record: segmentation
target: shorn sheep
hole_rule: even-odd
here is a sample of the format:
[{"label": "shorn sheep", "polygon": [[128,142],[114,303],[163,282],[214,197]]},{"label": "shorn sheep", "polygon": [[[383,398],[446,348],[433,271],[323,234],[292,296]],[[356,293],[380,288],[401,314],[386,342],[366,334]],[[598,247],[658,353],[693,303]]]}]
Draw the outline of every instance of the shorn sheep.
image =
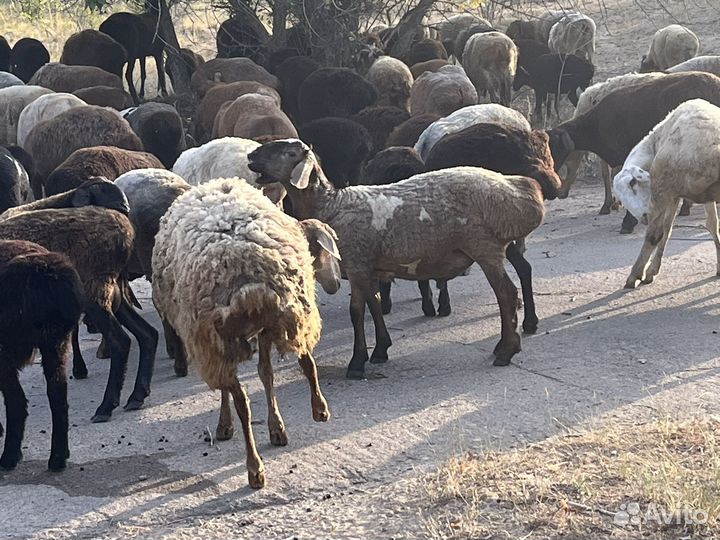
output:
[{"label": "shorn sheep", "polygon": [[383,56],[374,61],[366,76],[369,82],[373,84],[378,92],[378,99],[376,103],[378,105],[396,106],[402,109],[409,109],[409,105],[410,91],[414,81],[412,73],[405,63],[389,56]]},{"label": "shorn sheep", "polygon": [[273,344],[281,354],[297,353],[301,368],[310,382],[313,419],[326,422],[331,414],[321,391],[312,353],[320,338],[321,321],[315,298],[315,277],[329,293],[335,293],[340,287],[339,257],[333,230],[316,220],[298,222],[277,208],[256,189],[237,179],[219,179],[188,191],[176,200],[162,219],[153,250],[153,297],[160,313],[176,331],[185,350],[210,388],[222,390],[221,412],[217,430],[217,439],[229,439],[233,432],[229,401],[231,394],[242,425],[246,446],[248,478],[251,488],[262,488],[265,483],[264,465],[257,451],[252,430],[249,397],[237,378],[237,364],[252,357],[251,340],[257,336],[259,348],[258,372],[265,388],[268,405],[268,422],[271,444],[287,445],[287,435],[274,393],[271,351]]},{"label": "shorn sheep", "polygon": [[640,71],[643,72],[664,70],[696,56],[699,49],[699,41],[696,35],[686,27],[677,24],[673,24],[658,30],[654,35],[648,53],[642,57]]},{"label": "shorn sheep", "polygon": [[516,71],[518,54],[517,47],[511,39],[501,32],[487,32],[473,35],[468,41],[463,52],[463,67],[476,89],[478,96],[489,94],[491,102],[509,106],[512,92],[512,86]]},{"label": "shorn sheep", "polygon": [[558,21],[552,26],[548,37],[547,44],[552,52],[562,55],[574,55],[587,61],[592,64],[594,58],[595,48],[596,23],[589,17],[580,13],[570,13]]},{"label": "shorn sheep", "polygon": [[410,105],[410,110],[412,117],[428,113],[445,116],[465,106],[476,104],[478,100],[478,95],[474,85],[468,77],[462,67],[453,65],[448,65],[435,72],[426,72],[416,79],[411,90]]},{"label": "shorn sheep", "polygon": [[26,106],[20,114],[17,125],[17,144],[24,148],[26,139],[29,133],[35,125],[43,121],[48,120],[69,109],[80,106],[86,106],[86,102],[72,94],[64,93],[54,93],[41,96]]},{"label": "shorn sheep", "polygon": [[0,469],[13,470],[22,458],[22,448],[28,402],[18,379],[18,372],[33,361],[35,348],[42,354],[42,364],[47,386],[46,390],[52,417],[51,450],[47,468],[52,471],[64,470],[69,457],[67,383],[65,368],[71,334],[82,312],[83,298],[80,280],[70,261],[61,253],[53,253],[34,243],[15,240],[0,240],[0,390],[3,394],[6,410],[7,429],[4,450],[0,459]]},{"label": "shorn sheep", "polygon": [[376,329],[376,345],[370,359],[373,363],[387,362],[391,339],[384,322],[378,295],[378,281],[396,278],[415,280],[449,279],[464,273],[475,261],[481,266],[497,297],[502,322],[501,339],[494,350],[496,365],[506,365],[521,348],[520,336],[517,332],[517,290],[504,270],[505,251],[510,242],[523,238],[540,225],[545,213],[542,187],[531,178],[507,176],[480,168],[461,167],[425,173],[388,186],[353,186],[336,191],[325,177],[310,148],[299,140],[268,142],[250,154],[250,167],[261,174],[258,183],[281,182],[287,187],[296,217],[324,219],[337,232],[344,270],[350,282],[351,290],[350,312],[355,335],[353,355],[347,370],[347,378],[362,378],[368,357],[364,326],[365,305],[369,307]]},{"label": "shorn sheep", "polygon": [[712,237],[716,248],[717,262],[716,274],[720,276],[720,232],[716,202],[720,200],[720,108],[701,99],[694,99],[682,103],[651,131],[630,153],[614,181],[614,191],[626,207],[638,219],[647,214],[648,224],[642,248],[625,284],[625,288],[635,288],[638,283],[651,283],[659,272],[663,254],[672,231],[673,224],[681,198],[705,204],[706,226]]}]

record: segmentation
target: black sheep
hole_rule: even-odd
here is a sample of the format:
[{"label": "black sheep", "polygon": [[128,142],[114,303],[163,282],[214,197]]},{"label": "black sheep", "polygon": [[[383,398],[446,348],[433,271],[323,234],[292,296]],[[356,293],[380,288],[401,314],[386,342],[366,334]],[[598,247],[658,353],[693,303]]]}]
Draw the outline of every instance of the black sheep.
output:
[{"label": "black sheep", "polygon": [[285,112],[296,124],[299,122],[298,105],[298,98],[301,85],[309,75],[320,68],[319,63],[311,58],[304,56],[295,56],[287,59],[277,66],[273,74],[279,79],[282,89],[282,107]]},{"label": "black sheep", "polygon": [[84,295],[78,274],[65,256],[48,250],[36,244],[20,240],[0,241],[0,387],[5,401],[7,429],[3,454],[0,458],[0,469],[13,470],[22,457],[21,447],[27,415],[27,399],[18,380],[18,372],[32,361],[35,348],[40,350],[52,417],[51,452],[47,467],[52,471],[63,470],[69,457],[67,383],[65,368],[71,333],[81,315]]},{"label": "black sheep", "polygon": [[10,71],[27,84],[38,69],[50,61],[50,56],[48,51],[40,41],[32,38],[21,38],[14,46],[11,52],[10,59]]},{"label": "black sheep", "polygon": [[447,51],[441,42],[437,40],[427,38],[419,41],[413,44],[409,53],[405,61],[408,66],[435,59],[447,59],[448,57]]},{"label": "black sheep", "polygon": [[10,64],[11,47],[5,37],[0,36],[0,71],[9,72],[11,71]]},{"label": "black sheep", "polygon": [[268,36],[260,36],[252,25],[248,24],[240,17],[233,17],[221,23],[216,34],[217,58],[229,58],[244,57],[248,58],[261,65],[263,58],[263,45]]},{"label": "black sheep", "polygon": [[[31,188],[29,175],[21,161],[15,157],[10,148],[0,147],[0,214],[9,208],[25,204],[34,200],[33,193]],[[13,147],[19,150],[23,150],[18,147]]]},{"label": "black sheep", "polygon": [[409,113],[405,110],[391,106],[373,106],[364,109],[358,113],[354,115],[351,119],[365,127],[370,134],[372,142],[371,157],[385,148],[390,133],[398,126],[410,118]]},{"label": "black sheep", "polygon": [[337,189],[352,184],[356,184],[360,177],[361,168],[369,154],[372,143],[370,135],[364,127],[356,122],[345,118],[329,117],[315,120],[301,127],[299,131],[300,138],[306,143],[312,146],[314,151],[321,161],[323,169],[327,177]]},{"label": "black sheep", "polygon": [[518,91],[523,85],[527,84],[528,74],[528,70],[532,67],[539,57],[550,53],[549,47],[545,44],[536,41],[532,39],[519,39],[513,39],[518,51],[516,77],[513,84],[513,90]]},{"label": "black sheep", "polygon": [[321,68],[309,74],[300,87],[298,99],[299,116],[303,124],[324,117],[349,117],[374,103],[377,98],[377,92],[374,86],[357,73],[347,68]]},{"label": "black sheep", "polygon": [[173,166],[177,158],[186,148],[184,130],[181,117],[173,106],[166,104],[150,102],[141,105],[127,114],[125,118],[142,141],[144,150],[153,154],[169,169]]},{"label": "black sheep", "polygon": [[300,56],[300,52],[296,49],[291,47],[284,47],[270,53],[263,65],[269,72],[277,76],[277,69],[285,60]]},{"label": "black sheep", "polygon": [[423,131],[430,125],[441,117],[438,115],[430,113],[426,113],[420,115],[414,116],[397,126],[391,133],[387,141],[387,146],[401,146],[414,147]]},{"label": "black sheep", "polygon": [[67,65],[82,65],[98,67],[121,78],[123,74],[123,68],[127,60],[127,53],[122,45],[105,33],[92,29],[87,29],[70,36],[64,44],[60,62]]}]

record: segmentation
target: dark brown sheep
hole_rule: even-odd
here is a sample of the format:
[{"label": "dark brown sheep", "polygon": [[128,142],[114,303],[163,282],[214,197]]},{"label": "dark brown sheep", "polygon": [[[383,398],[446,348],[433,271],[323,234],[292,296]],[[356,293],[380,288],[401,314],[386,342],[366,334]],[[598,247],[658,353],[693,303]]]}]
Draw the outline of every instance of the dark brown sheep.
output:
[{"label": "dark brown sheep", "polygon": [[58,63],[50,63],[41,67],[30,80],[29,84],[45,87],[56,92],[72,93],[77,90],[97,86],[108,86],[120,89],[123,88],[122,80],[117,76],[97,67],[91,66],[70,66]]},{"label": "dark brown sheep", "polygon": [[198,97],[202,98],[212,87],[222,83],[230,83],[240,81],[253,81],[261,83],[277,90],[280,86],[277,77],[269,73],[265,69],[248,58],[216,58],[206,62],[197,69],[191,79],[191,87]]},{"label": "dark brown sheep", "polygon": [[13,74],[20,78],[23,82],[28,83],[36,72],[44,65],[50,62],[50,56],[48,51],[41,42],[33,38],[22,38],[15,43],[11,52],[10,61],[10,69]]},{"label": "dark brown sheep", "polygon": [[305,79],[300,88],[298,99],[299,116],[303,123],[327,117],[349,117],[363,109],[374,104],[377,98],[377,92],[374,86],[357,73],[347,68],[322,68],[313,72]]},{"label": "dark brown sheep", "polygon": [[129,93],[120,88],[108,86],[94,86],[86,88],[82,88],[72,93],[90,105],[105,107],[110,107],[120,111],[133,106],[133,100]]},{"label": "dark brown sheep", "polygon": [[448,56],[447,52],[441,42],[437,40],[426,38],[414,44],[411,49],[405,61],[408,66],[412,66],[418,63],[438,59],[442,59],[447,60]]},{"label": "dark brown sheep", "polygon": [[123,68],[127,60],[127,54],[124,47],[107,34],[93,29],[87,29],[70,36],[64,44],[60,62],[67,65],[95,66],[122,78]]},{"label": "dark brown sheep", "polygon": [[414,79],[416,79],[421,75],[427,71],[435,72],[447,65],[449,65],[449,61],[444,59],[433,59],[426,61],[417,63],[412,65],[410,69]]},{"label": "dark brown sheep", "polygon": [[372,143],[371,156],[384,149],[391,132],[398,126],[409,119],[410,115],[407,111],[397,107],[387,106],[373,106],[364,109],[350,118],[365,127],[371,135]]},{"label": "dark brown sheep", "polygon": [[418,115],[410,118],[396,127],[391,133],[387,140],[386,146],[401,146],[414,147],[423,131],[432,123],[441,118],[439,115],[427,113],[426,114]]},{"label": "dark brown sheep", "polygon": [[124,116],[142,142],[144,150],[153,154],[161,161],[166,168],[171,168],[182,151],[186,150],[186,142],[182,119],[176,109],[171,105],[153,102],[146,102]]},{"label": "dark brown sheep", "polygon": [[319,63],[311,58],[303,56],[298,56],[289,58],[283,62],[276,68],[275,73],[281,83],[282,88],[281,92],[283,109],[290,118],[297,123],[299,121],[298,104],[298,99],[300,88],[305,79],[312,73],[320,68]]}]

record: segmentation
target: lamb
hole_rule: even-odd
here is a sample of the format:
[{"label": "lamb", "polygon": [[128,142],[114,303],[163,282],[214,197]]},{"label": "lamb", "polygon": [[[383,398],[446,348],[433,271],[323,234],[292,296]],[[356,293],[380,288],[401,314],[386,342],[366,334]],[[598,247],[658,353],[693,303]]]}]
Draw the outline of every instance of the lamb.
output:
[{"label": "lamb", "polygon": [[463,67],[475,87],[477,94],[489,95],[491,102],[509,106],[512,94],[511,90],[517,66],[517,47],[511,39],[501,32],[488,32],[473,35],[468,41],[463,52]]},{"label": "lamb", "polygon": [[413,78],[413,80],[418,78],[421,75],[426,72],[436,72],[446,65],[450,65],[450,62],[448,60],[440,59],[435,59],[424,62],[420,62],[415,64],[410,67],[410,71]]},{"label": "lamb", "polygon": [[[621,166],[633,147],[658,123],[672,110],[685,101],[696,98],[704,99],[714,104],[720,104],[720,78],[710,74],[695,72],[667,74],[637,86],[618,89],[608,94],[594,107],[585,113],[561,124],[549,131],[552,154],[557,168],[563,165],[572,151],[592,151],[612,167]],[[628,212],[620,232],[626,234],[633,230],[636,221]]]},{"label": "lamb", "polygon": [[74,151],[80,148],[103,145],[114,146],[130,150],[143,150],[142,143],[127,122],[117,114],[107,109],[94,106],[75,107],[37,125],[30,131],[25,142],[25,148],[33,158],[40,178],[44,180],[56,168]]},{"label": "lamb", "polygon": [[17,145],[24,147],[28,135],[32,128],[41,122],[48,120],[67,110],[80,106],[86,106],[86,102],[72,94],[64,93],[52,93],[39,97],[25,107],[20,114],[17,123]]},{"label": "lamb", "polygon": [[33,101],[43,95],[52,93],[51,90],[37,86],[31,85],[25,86],[16,86],[0,89],[0,144],[5,145],[13,145],[17,144],[17,127],[20,115],[25,107]]},{"label": "lamb", "polygon": [[0,71],[0,89],[9,87],[14,86],[19,86],[24,85],[23,81],[11,73],[5,72]]},{"label": "lamb", "polygon": [[178,157],[186,148],[185,134],[182,119],[176,109],[172,105],[161,103],[150,102],[142,104],[124,116],[127,121],[142,142],[143,149],[153,154],[160,160],[165,168],[171,168]]},{"label": "lamb", "polygon": [[569,13],[554,24],[551,28],[548,38],[547,43],[552,52],[562,55],[574,55],[587,61],[588,63],[592,64],[595,51],[595,45],[596,23],[589,17],[580,13]]},{"label": "lamb", "polygon": [[503,264],[505,250],[511,242],[525,237],[541,223],[545,210],[541,186],[531,178],[506,176],[479,168],[463,167],[425,173],[389,186],[358,186],[335,191],[325,177],[309,147],[299,140],[269,142],[250,154],[250,168],[261,174],[258,183],[280,182],[287,187],[296,217],[325,219],[338,235],[343,265],[351,286],[351,318],[355,332],[354,352],[347,371],[348,378],[362,378],[368,357],[364,329],[364,310],[367,302],[376,327],[376,345],[371,357],[373,363],[387,362],[391,341],[382,316],[380,303],[377,297],[378,279],[449,279],[463,273],[474,261],[480,264],[497,296],[502,322],[502,337],[495,349],[495,365],[506,365],[520,349],[520,337],[516,330],[517,291],[505,272]]},{"label": "lamb", "polygon": [[425,38],[413,44],[410,51],[405,59],[406,66],[411,66],[417,63],[435,59],[443,59],[447,60],[448,54],[443,45],[440,41],[428,38]]},{"label": "lamb", "polygon": [[50,196],[68,191],[77,187],[93,177],[103,177],[111,181],[115,180],[123,174],[136,169],[155,168],[163,168],[162,162],[152,154],[145,152],[127,150],[111,146],[95,146],[76,150],[51,173],[47,178],[44,185],[46,195]]},{"label": "lamb", "polygon": [[374,104],[377,98],[377,91],[373,85],[355,72],[346,68],[320,68],[309,74],[300,86],[298,97],[298,107],[299,117],[302,123],[307,123],[313,120],[328,117],[349,117],[363,109]]},{"label": "lamb", "polygon": [[[115,184],[126,195],[130,208],[129,218],[136,233],[132,256],[126,270],[130,280],[143,276],[152,283],[152,252],[160,224],[160,220],[174,201],[191,187],[182,178],[167,170],[156,168],[134,170],[123,174],[115,180]],[[187,361],[183,354],[176,354],[180,347],[178,339],[173,330],[164,319],[162,321],[168,356],[175,360],[174,369],[177,376],[184,377],[188,374]]]},{"label": "lamb", "polygon": [[426,113],[411,117],[407,120],[396,127],[390,134],[387,140],[386,147],[396,146],[414,147],[420,136],[425,130],[430,125],[442,117],[438,114]]},{"label": "lamb", "polygon": [[282,104],[283,108],[290,118],[297,122],[299,121],[298,100],[300,88],[305,79],[313,72],[319,69],[320,65],[314,59],[304,56],[288,58],[276,68],[275,74],[281,82],[282,90]]},{"label": "lamb", "polygon": [[328,117],[313,121],[301,127],[300,136],[303,141],[313,147],[314,151],[321,161],[327,177],[335,188],[339,189],[347,186],[359,179],[361,167],[369,156],[372,145],[372,140],[369,133],[363,126],[351,120],[343,118]]},{"label": "lamb", "polygon": [[297,132],[292,122],[281,109],[277,99],[266,95],[251,93],[246,94],[224,104],[217,114],[213,128],[213,138],[232,136],[253,139],[265,137],[278,138],[297,137]]},{"label": "lamb", "polygon": [[280,96],[276,90],[261,83],[254,81],[241,81],[237,82],[215,86],[207,91],[207,92],[200,102],[193,119],[195,139],[201,142],[206,142],[210,139],[215,119],[220,109],[224,103],[235,100],[237,98],[250,93],[265,95],[275,98],[279,106],[281,101]]},{"label": "lamb", "polygon": [[10,208],[31,202],[34,200],[33,194],[28,173],[22,164],[12,154],[7,148],[0,147],[0,214]]},{"label": "lamb", "polygon": [[390,106],[373,106],[364,109],[358,113],[351,117],[351,119],[364,127],[370,135],[372,142],[369,156],[372,156],[386,147],[387,141],[392,131],[398,126],[410,118],[409,114],[406,110]]},{"label": "lamb", "polygon": [[635,288],[638,282],[646,284],[651,283],[659,271],[664,251],[672,231],[673,224],[681,197],[705,204],[706,226],[715,244],[717,259],[716,273],[720,276],[720,231],[716,202],[720,200],[720,108],[702,99],[692,99],[681,104],[675,109],[635,146],[626,159],[623,168],[614,180],[614,190],[618,197],[637,219],[648,214],[648,226],[642,248],[625,284],[625,288]]},{"label": "lamb", "polygon": [[86,29],[72,35],[65,42],[60,59],[60,63],[68,65],[94,66],[102,69],[121,78],[123,74],[123,68],[127,60],[127,53],[124,47],[109,35],[93,29]]},{"label": "lamb", "polygon": [[71,93],[79,89],[97,86],[107,86],[122,89],[123,85],[122,80],[117,76],[97,67],[91,66],[70,66],[58,63],[48,63],[39,69],[30,80],[28,84],[40,86],[59,92]]},{"label": "lamb", "polygon": [[413,76],[406,64],[397,59],[388,56],[384,56],[376,60],[368,71],[366,77],[369,82],[374,85],[378,93],[377,105],[394,106],[403,109],[409,109],[409,103],[410,93],[414,80]]},{"label": "lamb", "polygon": [[108,86],[91,86],[93,87],[82,88],[71,93],[84,101],[86,104],[104,107],[109,107],[120,111],[132,107],[134,103],[132,98],[129,93],[122,89]]},{"label": "lamb", "polygon": [[20,78],[27,85],[35,73],[44,65],[50,62],[50,56],[48,50],[39,40],[32,38],[22,38],[15,43],[11,52],[10,61],[10,68],[11,72]]},{"label": "lamb", "polygon": [[191,87],[198,97],[202,99],[209,89],[221,83],[230,83],[240,81],[253,81],[261,83],[277,90],[280,86],[277,78],[248,58],[216,58],[206,62],[197,68],[191,79]]},{"label": "lamb", "polygon": [[414,148],[423,160],[427,158],[434,145],[446,135],[462,130],[472,125],[483,123],[490,123],[499,124],[527,131],[531,131],[531,126],[522,114],[512,109],[496,104],[482,104],[465,107],[453,113],[430,124],[420,135]]},{"label": "lamb", "polygon": [[476,104],[478,99],[477,91],[461,66],[448,65],[435,72],[426,72],[416,80],[411,90],[410,105],[410,110],[412,117],[427,113],[436,114],[440,116],[445,116],[465,106]]},{"label": "lamb", "polygon": [[[140,358],[135,387],[124,410],[140,409],[149,393],[158,334],[132,307],[123,294],[124,280],[121,276],[132,251],[134,232],[126,213],[93,205],[76,208],[54,208],[23,211],[0,221],[0,238],[32,241],[50,250],[66,254],[78,272],[83,286],[85,321],[100,331],[110,347],[111,364],[108,382],[103,400],[92,418],[92,422],[107,422],[119,402],[130,348],[130,339],[120,325],[127,327],[137,338],[140,346]],[[75,363],[72,372],[77,379],[87,377],[86,365]]]},{"label": "lamb", "polygon": [[675,73],[689,71],[700,71],[720,76],[720,56],[697,56],[664,70],[669,73]]},{"label": "lamb", "polygon": [[69,457],[67,383],[65,368],[71,333],[81,316],[83,299],[80,278],[67,257],[59,253],[53,253],[39,245],[27,241],[0,240],[0,341],[0,386],[6,406],[7,431],[3,454],[0,458],[0,469],[13,470],[22,457],[21,449],[27,415],[27,400],[18,379],[18,372],[33,361],[35,348],[40,349],[52,418],[51,452],[47,467],[51,471],[60,471],[66,468],[66,462]]},{"label": "lamb", "polygon": [[[237,377],[236,369],[239,362],[249,360],[252,355],[250,340],[257,336],[259,343],[259,374],[265,388],[268,405],[268,422],[271,444],[287,445],[287,436],[274,393],[270,348],[274,345],[281,354],[295,352],[311,387],[312,416],[315,421],[327,421],[331,415],[319,385],[313,351],[320,337],[321,321],[315,298],[315,276],[328,293],[336,293],[340,285],[340,272],[334,231],[316,220],[298,222],[275,207],[255,189],[239,180],[218,179],[208,184],[191,189],[177,199],[162,219],[153,252],[153,297],[160,313],[175,330],[188,354],[196,364],[201,376],[211,389],[220,389],[222,396],[221,414],[216,432],[219,439],[231,438],[233,430],[228,400],[231,393],[242,425],[246,445],[248,480],[251,487],[260,489],[265,483],[264,465],[257,451],[251,426],[250,402]],[[218,268],[233,269],[224,272]]]},{"label": "lamb", "polygon": [[696,35],[690,30],[678,24],[673,24],[656,31],[647,54],[642,57],[640,72],[659,71],[667,69],[696,56],[699,49],[699,41]]}]

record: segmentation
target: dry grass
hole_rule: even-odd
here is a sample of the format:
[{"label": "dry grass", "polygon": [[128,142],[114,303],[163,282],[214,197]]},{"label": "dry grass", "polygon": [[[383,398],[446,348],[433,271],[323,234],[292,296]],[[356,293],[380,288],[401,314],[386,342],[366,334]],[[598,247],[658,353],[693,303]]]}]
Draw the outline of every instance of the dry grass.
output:
[{"label": "dry grass", "polygon": [[[720,421],[704,418],[683,421],[666,419],[642,424],[611,425],[598,430],[560,436],[513,451],[469,454],[451,460],[425,484],[432,503],[425,518],[430,537],[440,539],[517,538],[677,538],[718,537],[720,533]],[[702,525],[684,516],[676,517],[670,524],[643,519],[641,524],[614,524],[615,513],[622,509],[638,510],[632,503],[639,504],[639,516],[643,518],[654,508],[670,513],[679,509],[704,510],[708,518]]]}]

